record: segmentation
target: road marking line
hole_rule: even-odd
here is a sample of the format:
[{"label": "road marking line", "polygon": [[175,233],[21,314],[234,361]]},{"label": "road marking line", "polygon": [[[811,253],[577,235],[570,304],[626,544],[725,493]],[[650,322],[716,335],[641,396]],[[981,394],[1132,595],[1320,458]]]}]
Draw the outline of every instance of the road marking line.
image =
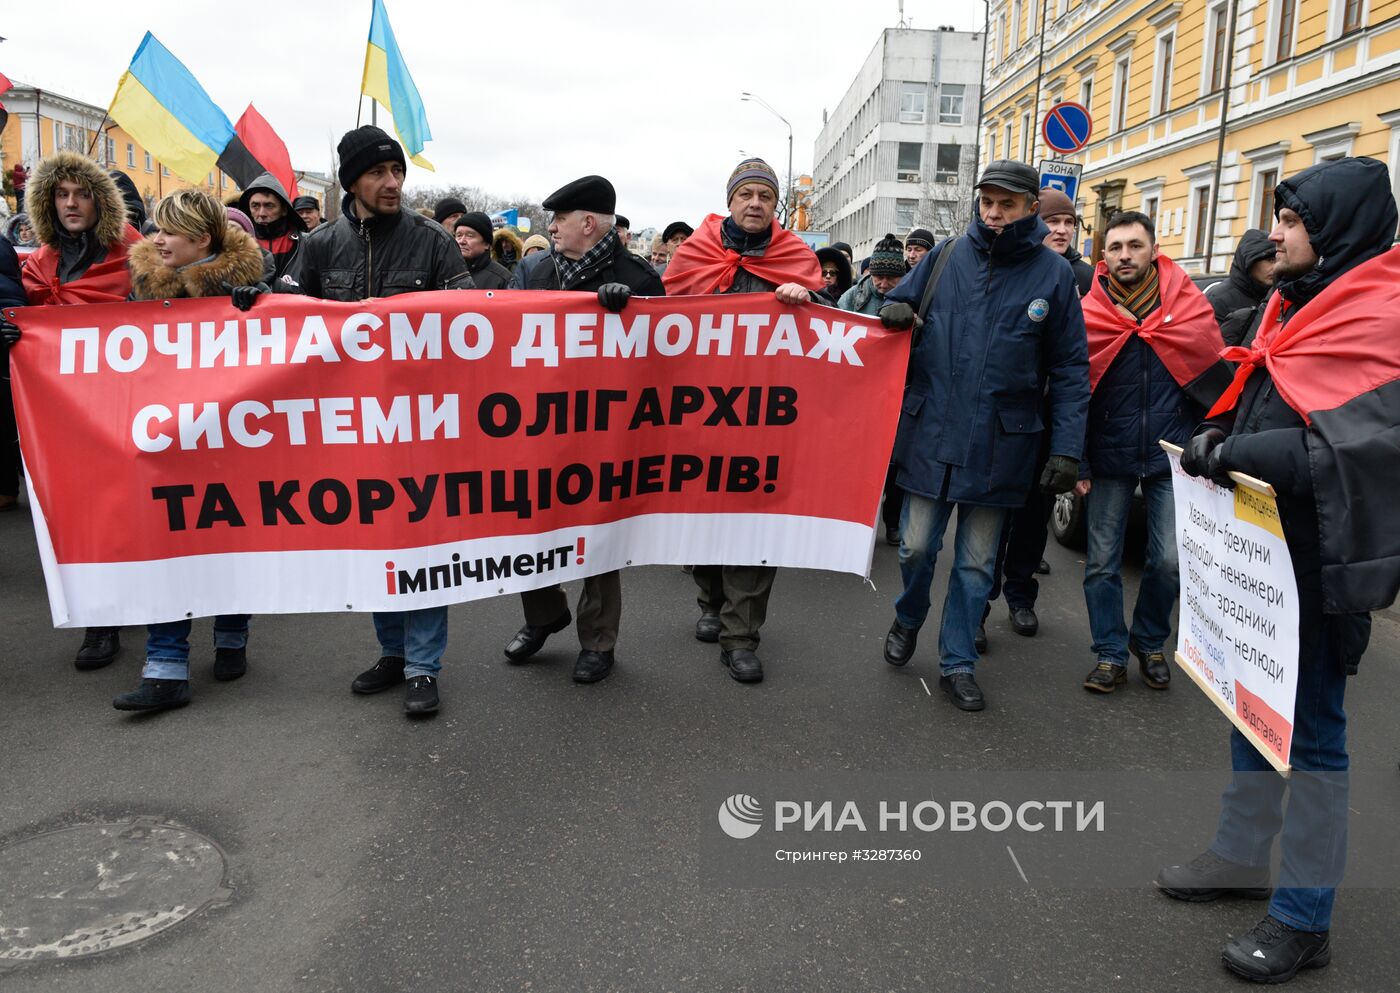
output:
[{"label": "road marking line", "polygon": [[927,695],[931,696],[931,692],[928,685],[924,679],[924,677],[920,677],[921,685],[922,683]]},{"label": "road marking line", "polygon": [[1030,884],[1017,858],[1009,845],[1006,848],[1012,859],[1015,866],[1023,881],[1028,885]]}]

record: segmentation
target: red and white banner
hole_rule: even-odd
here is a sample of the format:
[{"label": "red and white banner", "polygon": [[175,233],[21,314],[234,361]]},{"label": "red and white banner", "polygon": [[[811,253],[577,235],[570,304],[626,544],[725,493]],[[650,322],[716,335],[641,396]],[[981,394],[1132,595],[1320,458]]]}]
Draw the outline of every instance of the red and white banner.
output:
[{"label": "red and white banner", "polygon": [[869,573],[878,503],[895,432],[908,352],[908,335],[888,333],[872,318],[811,305],[788,308],[767,294],[634,300],[617,316],[600,310],[592,293],[458,291],[413,294],[346,305],[285,295],[265,296],[245,315],[219,299],[20,309],[11,312],[24,337],[10,352],[23,455],[54,621],[58,626],[119,625],[215,614],[414,609],[511,593],[634,565],[702,563],[763,564]]}]

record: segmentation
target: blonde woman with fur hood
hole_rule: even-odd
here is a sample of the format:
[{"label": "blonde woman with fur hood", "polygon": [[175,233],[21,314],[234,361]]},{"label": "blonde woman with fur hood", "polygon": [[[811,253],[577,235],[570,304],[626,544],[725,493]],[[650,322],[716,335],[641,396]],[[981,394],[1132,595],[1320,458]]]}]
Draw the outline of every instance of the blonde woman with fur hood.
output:
[{"label": "blonde woman with fur hood", "polygon": [[[152,215],[158,231],[130,251],[132,300],[237,296],[238,290],[257,285],[263,272],[263,256],[255,240],[240,228],[228,223],[226,210],[216,199],[201,191],[190,189],[171,194],[157,204]],[[158,711],[189,704],[189,638],[193,621],[183,619],[147,625],[146,661],[138,688],[113,699],[114,708],[126,711]],[[221,615],[214,618],[215,659],[212,676],[221,682],[236,679],[245,674],[249,615]]]}]

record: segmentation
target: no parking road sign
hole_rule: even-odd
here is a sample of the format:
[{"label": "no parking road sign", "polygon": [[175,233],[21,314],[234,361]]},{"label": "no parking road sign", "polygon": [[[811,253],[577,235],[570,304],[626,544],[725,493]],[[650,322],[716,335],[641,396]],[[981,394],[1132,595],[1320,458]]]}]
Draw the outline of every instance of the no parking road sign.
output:
[{"label": "no parking road sign", "polygon": [[1042,122],[1042,135],[1048,147],[1054,151],[1063,154],[1070,154],[1079,150],[1089,143],[1092,133],[1092,119],[1087,109],[1078,103],[1063,101],[1051,107]]},{"label": "no parking road sign", "polygon": [[1077,200],[1077,191],[1083,167],[1079,164],[1060,160],[1047,159],[1039,161],[1040,185],[1042,189],[1049,188],[1056,189],[1063,193],[1073,202]]}]

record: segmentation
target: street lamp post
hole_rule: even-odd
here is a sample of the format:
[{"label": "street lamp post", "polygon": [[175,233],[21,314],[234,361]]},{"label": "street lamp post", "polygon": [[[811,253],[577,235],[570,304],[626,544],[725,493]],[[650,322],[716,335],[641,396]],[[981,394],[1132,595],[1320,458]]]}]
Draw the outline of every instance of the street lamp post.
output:
[{"label": "street lamp post", "polygon": [[791,125],[786,118],[759,96],[745,91],[741,96],[742,101],[755,102],[778,118],[789,130],[789,148],[786,184],[783,208],[783,221],[785,228],[790,220],[790,214],[793,184],[792,164],[793,160],[793,131]]}]

